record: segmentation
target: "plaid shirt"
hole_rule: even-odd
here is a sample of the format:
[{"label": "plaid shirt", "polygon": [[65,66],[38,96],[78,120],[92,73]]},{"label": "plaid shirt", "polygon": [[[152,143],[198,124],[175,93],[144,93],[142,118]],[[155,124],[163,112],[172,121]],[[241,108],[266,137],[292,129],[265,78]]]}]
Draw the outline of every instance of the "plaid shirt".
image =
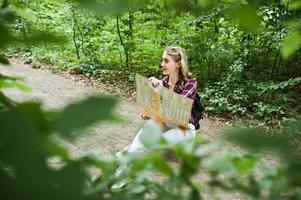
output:
[{"label": "plaid shirt", "polygon": [[[185,84],[184,87],[181,87],[180,82],[178,81],[175,86],[173,90],[175,92],[181,95],[189,98],[193,100],[194,102],[197,90],[197,81],[193,79],[189,79]],[[162,82],[163,86],[169,88],[169,83],[168,85],[169,80],[169,76],[165,76],[162,80]],[[191,111],[190,120],[189,118],[189,123],[191,123],[195,125],[195,120]]]}]

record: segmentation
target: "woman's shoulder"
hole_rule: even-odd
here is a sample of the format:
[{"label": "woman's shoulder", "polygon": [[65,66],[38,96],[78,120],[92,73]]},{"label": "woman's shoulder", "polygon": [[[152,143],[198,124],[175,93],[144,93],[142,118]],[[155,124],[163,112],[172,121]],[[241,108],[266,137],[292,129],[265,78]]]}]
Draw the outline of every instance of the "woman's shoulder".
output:
[{"label": "woman's shoulder", "polygon": [[189,78],[191,79],[187,79],[186,83],[186,87],[188,85],[195,85],[196,87],[197,83],[197,80],[193,78]]},{"label": "woman's shoulder", "polygon": [[187,79],[185,84],[184,89],[185,90],[193,91],[197,89],[197,83],[196,79],[190,78],[192,79]]}]

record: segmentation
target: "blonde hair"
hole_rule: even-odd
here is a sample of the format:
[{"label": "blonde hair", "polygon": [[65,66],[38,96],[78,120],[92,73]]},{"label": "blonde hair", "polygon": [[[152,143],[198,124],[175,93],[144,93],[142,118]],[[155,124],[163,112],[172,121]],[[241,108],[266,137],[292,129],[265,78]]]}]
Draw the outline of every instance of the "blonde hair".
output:
[{"label": "blonde hair", "polygon": [[191,74],[189,71],[187,59],[187,57],[186,53],[184,49],[178,46],[169,46],[164,49],[164,53],[165,51],[175,62],[179,62],[180,60],[181,66],[179,72],[179,77],[180,85],[183,86],[190,77],[191,79]]}]

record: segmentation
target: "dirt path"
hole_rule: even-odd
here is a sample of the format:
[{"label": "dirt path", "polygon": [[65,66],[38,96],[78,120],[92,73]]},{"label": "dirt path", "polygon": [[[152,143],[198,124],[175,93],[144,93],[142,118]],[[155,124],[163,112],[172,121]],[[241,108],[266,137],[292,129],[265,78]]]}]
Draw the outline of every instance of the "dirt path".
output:
[{"label": "dirt path", "polygon": [[[45,69],[33,69],[30,65],[26,65],[21,62],[16,60],[12,60],[11,66],[0,66],[0,73],[6,75],[21,76],[25,78],[25,83],[33,89],[32,93],[24,93],[16,89],[6,90],[5,94],[17,101],[22,101],[30,99],[39,100],[43,102],[46,109],[52,109],[64,107],[67,104],[74,100],[77,100],[85,97],[90,94],[102,94],[106,91],[112,91],[112,88],[108,89],[111,85],[101,84],[94,86],[89,85],[85,80],[80,80],[74,76],[70,75],[54,74]],[[100,151],[105,154],[113,154],[130,144],[133,138],[139,129],[143,124],[143,120],[141,120],[134,101],[122,100],[117,109],[118,113],[128,119],[128,122],[123,124],[113,124],[109,123],[103,124],[99,124],[86,131],[86,135],[78,139],[70,145],[70,153],[74,155],[79,155],[88,151]],[[211,120],[205,119],[201,121],[201,127],[199,131],[211,140],[217,137],[219,129],[221,125]],[[116,87],[115,93],[120,94],[120,96],[122,92],[118,86],[113,86]]]}]

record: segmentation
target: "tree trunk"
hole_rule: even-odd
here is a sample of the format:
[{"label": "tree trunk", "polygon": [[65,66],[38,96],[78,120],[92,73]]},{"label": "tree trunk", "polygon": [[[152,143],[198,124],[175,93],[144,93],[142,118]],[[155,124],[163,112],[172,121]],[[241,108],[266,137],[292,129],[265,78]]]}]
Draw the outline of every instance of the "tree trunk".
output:
[{"label": "tree trunk", "polygon": [[270,78],[272,81],[274,79],[274,75],[275,71],[277,68],[277,63],[280,51],[280,47],[277,52],[275,57],[273,66]]},{"label": "tree trunk", "polygon": [[129,59],[128,60],[128,64],[127,66],[130,71],[131,67],[130,65],[132,60],[132,56],[133,42],[133,12],[129,10],[128,21],[128,28],[129,26],[128,33],[128,44],[129,44],[127,48],[128,50],[128,55]]},{"label": "tree trunk", "polygon": [[72,30],[73,28],[73,42],[75,47],[77,58],[80,59],[79,45],[77,44],[76,39],[76,30],[77,32],[76,27],[76,23],[77,23],[75,19],[75,13],[73,7],[71,10],[72,14],[73,24]]},{"label": "tree trunk", "polygon": [[120,42],[120,43],[122,46],[124,50],[125,54],[125,58],[126,68],[129,69],[129,59],[128,52],[127,48],[124,43],[121,35],[119,21],[119,17],[117,14],[116,19],[116,21],[117,31]]}]

